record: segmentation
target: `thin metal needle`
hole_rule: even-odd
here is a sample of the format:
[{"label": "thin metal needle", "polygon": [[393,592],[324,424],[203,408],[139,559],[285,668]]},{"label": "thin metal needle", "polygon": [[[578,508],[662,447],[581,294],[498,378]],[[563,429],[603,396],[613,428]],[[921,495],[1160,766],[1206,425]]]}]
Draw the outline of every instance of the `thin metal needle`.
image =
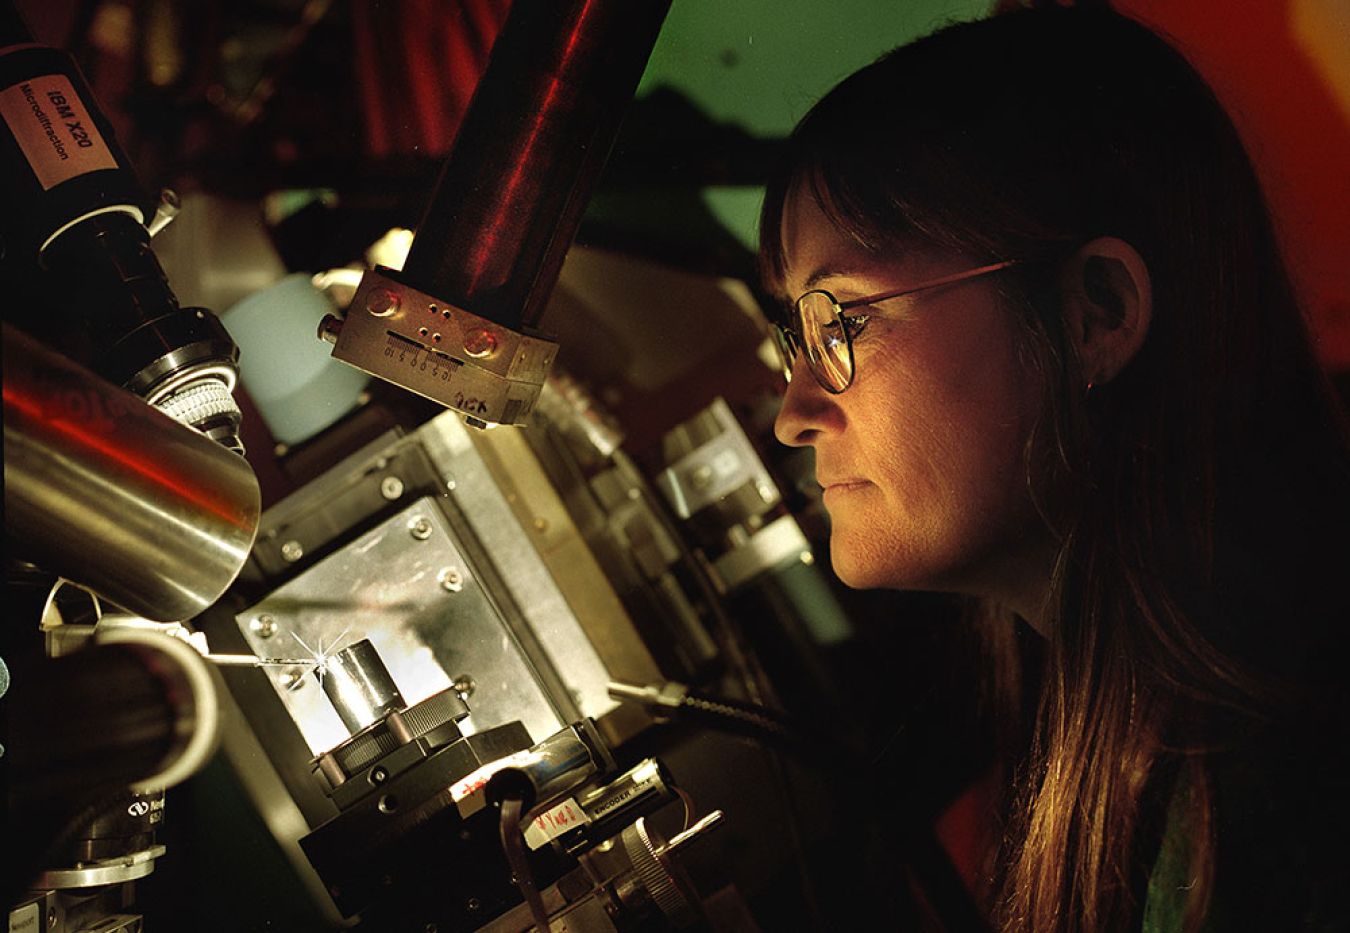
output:
[{"label": "thin metal needle", "polygon": [[250,667],[312,665],[315,659],[282,659],[260,658],[252,655],[240,654],[205,654],[204,658],[221,666],[243,666]]}]

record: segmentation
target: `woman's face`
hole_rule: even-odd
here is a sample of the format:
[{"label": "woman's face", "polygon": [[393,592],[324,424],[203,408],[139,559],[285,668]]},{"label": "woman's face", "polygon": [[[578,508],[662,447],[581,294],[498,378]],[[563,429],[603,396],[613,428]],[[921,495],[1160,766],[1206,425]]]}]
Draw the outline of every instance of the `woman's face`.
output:
[{"label": "woman's face", "polygon": [[[866,326],[854,339],[855,370],[852,385],[839,396],[825,392],[799,357],[776,424],[776,435],[786,445],[815,447],[816,474],[832,524],[831,549],[836,574],[849,586],[949,591],[997,599],[1029,618],[1039,610],[1049,571],[1049,538],[1029,499],[1022,452],[1040,399],[1040,385],[1018,356],[1014,319],[986,276],[852,310],[870,315]],[[787,260],[784,289],[790,301],[812,288],[828,290],[841,302],[907,286],[980,265],[958,256],[873,254],[837,231],[809,193],[798,190],[785,207],[782,234]]]}]

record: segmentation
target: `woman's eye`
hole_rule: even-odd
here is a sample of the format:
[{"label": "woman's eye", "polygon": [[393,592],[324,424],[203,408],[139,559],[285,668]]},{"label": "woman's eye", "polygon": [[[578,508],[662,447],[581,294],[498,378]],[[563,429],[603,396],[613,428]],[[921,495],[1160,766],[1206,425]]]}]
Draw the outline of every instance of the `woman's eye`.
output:
[{"label": "woman's eye", "polygon": [[870,315],[862,314],[850,315],[843,317],[845,327],[850,340],[854,340],[859,337],[865,329],[870,319]]}]

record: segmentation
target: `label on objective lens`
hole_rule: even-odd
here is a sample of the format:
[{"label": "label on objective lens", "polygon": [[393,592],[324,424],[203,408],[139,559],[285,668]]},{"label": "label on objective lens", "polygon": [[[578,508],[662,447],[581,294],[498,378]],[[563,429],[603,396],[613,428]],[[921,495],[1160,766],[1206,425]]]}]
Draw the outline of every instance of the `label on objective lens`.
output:
[{"label": "label on objective lens", "polygon": [[60,73],[27,79],[0,91],[0,115],[19,145],[45,191],[69,179],[92,171],[118,167],[113,156],[68,78]]}]

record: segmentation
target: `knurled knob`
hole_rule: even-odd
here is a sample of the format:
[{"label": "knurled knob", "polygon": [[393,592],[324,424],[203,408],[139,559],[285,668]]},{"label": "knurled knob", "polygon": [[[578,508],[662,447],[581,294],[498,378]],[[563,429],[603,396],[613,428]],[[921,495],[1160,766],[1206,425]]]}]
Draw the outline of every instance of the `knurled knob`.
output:
[{"label": "knurled knob", "polygon": [[622,837],[626,851],[641,884],[665,916],[678,927],[689,926],[697,920],[697,914],[674,877],[662,862],[657,847],[646,827],[644,819],[640,818],[623,832]]},{"label": "knurled knob", "polygon": [[174,392],[157,403],[157,407],[183,424],[194,426],[222,416],[239,421],[241,413],[229,389],[221,382],[215,379],[202,379]]}]

